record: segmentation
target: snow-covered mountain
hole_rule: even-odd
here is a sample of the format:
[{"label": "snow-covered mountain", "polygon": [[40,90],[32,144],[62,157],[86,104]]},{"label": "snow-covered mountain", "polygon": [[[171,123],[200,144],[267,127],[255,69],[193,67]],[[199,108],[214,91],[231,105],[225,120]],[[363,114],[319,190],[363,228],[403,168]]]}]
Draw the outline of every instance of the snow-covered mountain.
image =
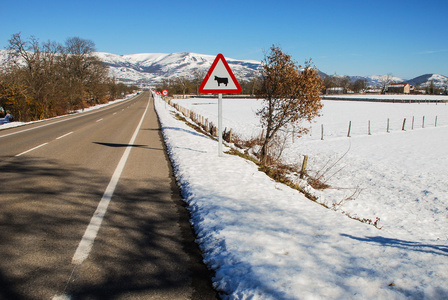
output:
[{"label": "snow-covered mountain", "polygon": [[412,85],[417,86],[419,85],[423,87],[429,86],[432,81],[434,85],[438,87],[447,87],[448,85],[448,77],[442,75],[436,74],[426,74],[417,77],[408,81],[406,81]]},{"label": "snow-covered mountain", "polygon": [[402,82],[407,81],[403,79],[395,76],[389,75],[371,75],[364,78],[367,80],[367,84],[373,86],[382,86],[382,82],[384,82],[388,79],[393,82]]},{"label": "snow-covered mountain", "polygon": [[[121,82],[145,85],[153,85],[159,82],[163,79],[174,79],[182,76],[194,78],[197,73],[202,73],[202,78],[210,67],[216,56],[212,55],[200,54],[188,52],[172,53],[145,53],[125,55],[119,55],[102,52],[95,52],[96,56],[109,66],[109,75]],[[240,60],[226,57],[226,60],[237,78],[242,79],[256,75],[261,62],[254,60]],[[407,82],[413,85],[428,86],[432,80],[435,86],[442,87],[448,86],[448,77],[437,74],[426,74],[409,80],[396,77],[391,78],[393,82]],[[384,78],[390,75],[374,75],[370,76],[350,76],[350,80],[365,79],[370,86],[380,86]],[[0,50],[0,64],[3,64],[8,58],[7,50]],[[328,76],[319,71],[319,75],[323,77]]]},{"label": "snow-covered mountain", "polygon": [[[215,59],[215,55],[209,55],[186,52],[176,53],[151,53],[124,55],[118,55],[101,52],[95,54],[110,67],[110,74],[118,80],[123,82],[149,84],[153,84],[159,82],[166,77],[170,79],[182,76],[193,78],[196,72],[201,72],[206,73]],[[253,60],[239,60],[226,57],[226,60],[238,79],[248,78],[256,74],[261,62]],[[390,78],[392,82],[408,82],[413,85],[428,86],[432,80],[435,85],[441,87],[446,87],[448,84],[448,77],[437,74],[427,74],[408,80],[393,76]],[[350,80],[362,79],[366,80],[369,86],[379,87],[388,75],[373,75],[369,76],[350,76]],[[319,71],[319,75],[323,77],[328,75]]]},{"label": "snow-covered mountain", "polygon": [[[127,55],[117,55],[109,53],[97,52],[96,55],[105,63],[109,66],[110,75],[123,82],[139,83],[144,84],[153,84],[159,82],[165,78],[174,78],[184,76],[190,78],[194,78],[197,73],[203,73],[202,78],[206,73],[217,56],[185,52],[179,53],[147,53]],[[236,78],[247,78],[255,75],[260,65],[260,61],[250,60],[239,60],[225,57]]]},{"label": "snow-covered mountain", "polygon": [[[404,79],[392,76],[391,81],[397,83],[402,82],[406,82],[412,85],[417,86],[425,87],[429,86],[432,81],[435,86],[440,87],[446,87],[448,84],[448,77],[442,75],[436,74],[425,74],[412,79]],[[385,77],[389,75],[381,75],[383,76],[376,75],[365,77],[367,81],[368,85],[377,86],[381,86],[381,82],[383,82]]]},{"label": "snow-covered mountain", "polygon": [[376,87],[381,87],[383,84],[383,82],[389,81],[393,83],[398,83],[405,82],[410,84],[414,86],[418,86],[423,88],[429,86],[432,81],[435,86],[440,88],[444,88],[448,86],[448,77],[443,75],[437,74],[425,74],[412,79],[403,79],[395,76],[387,75],[381,75],[359,76],[349,76],[350,80],[353,82],[360,79],[366,81],[367,86]]}]

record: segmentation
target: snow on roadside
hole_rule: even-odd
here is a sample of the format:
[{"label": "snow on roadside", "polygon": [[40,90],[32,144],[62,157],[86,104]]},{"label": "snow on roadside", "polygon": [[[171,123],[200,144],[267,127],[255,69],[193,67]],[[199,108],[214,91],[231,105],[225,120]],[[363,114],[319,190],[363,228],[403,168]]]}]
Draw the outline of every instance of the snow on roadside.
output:
[{"label": "snow on roadside", "polygon": [[342,214],[325,208],[307,199],[297,191],[275,182],[259,171],[254,164],[238,157],[227,155],[217,157],[217,142],[200,134],[173,117],[174,109],[163,103],[159,97],[155,102],[163,133],[175,174],[192,217],[191,221],[197,234],[197,240],[203,252],[205,262],[216,272],[213,281],[215,287],[225,299],[447,299],[448,293],[447,242],[421,238],[417,239],[405,234],[397,238],[392,231],[384,231],[348,218]]}]

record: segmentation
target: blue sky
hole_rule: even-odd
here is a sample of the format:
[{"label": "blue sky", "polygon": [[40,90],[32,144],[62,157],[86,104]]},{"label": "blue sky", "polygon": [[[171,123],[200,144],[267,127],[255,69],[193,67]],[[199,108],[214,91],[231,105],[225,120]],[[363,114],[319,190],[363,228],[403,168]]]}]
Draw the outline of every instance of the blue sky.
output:
[{"label": "blue sky", "polygon": [[328,74],[351,75],[378,75],[389,74],[406,79],[429,73],[435,73],[448,76],[448,0],[403,1],[333,0],[284,1],[280,0],[213,0],[202,1],[198,0],[122,1],[96,1],[92,0],[58,1],[42,0],[38,1],[0,0],[0,48],[5,49],[12,34],[20,32],[24,38],[34,36],[43,42],[50,40],[62,43],[68,38],[76,36],[94,41],[97,51],[108,52],[116,54],[191,52],[215,55],[222,52],[228,58],[262,60],[266,51],[274,44],[279,46],[300,64],[310,57],[319,69]]}]

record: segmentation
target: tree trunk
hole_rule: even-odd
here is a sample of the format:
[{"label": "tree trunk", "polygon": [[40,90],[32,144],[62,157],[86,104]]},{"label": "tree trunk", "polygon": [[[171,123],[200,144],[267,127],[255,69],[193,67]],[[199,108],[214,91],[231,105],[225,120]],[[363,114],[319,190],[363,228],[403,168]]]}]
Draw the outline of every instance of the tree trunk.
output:
[{"label": "tree trunk", "polygon": [[264,166],[266,166],[267,162],[267,145],[266,140],[263,144],[261,151],[261,164]]},{"label": "tree trunk", "polygon": [[267,126],[266,131],[266,135],[265,135],[261,151],[261,155],[260,160],[261,160],[261,164],[265,166],[267,165],[268,155],[268,145],[271,139],[271,130],[270,126]]}]

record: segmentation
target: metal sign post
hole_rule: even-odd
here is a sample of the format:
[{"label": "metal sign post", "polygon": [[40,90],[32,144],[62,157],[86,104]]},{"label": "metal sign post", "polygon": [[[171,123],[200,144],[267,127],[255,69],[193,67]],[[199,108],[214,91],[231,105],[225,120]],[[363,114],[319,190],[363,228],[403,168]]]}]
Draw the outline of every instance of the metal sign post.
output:
[{"label": "metal sign post", "polygon": [[218,153],[219,157],[221,157],[223,156],[222,145],[222,104],[222,93],[219,93],[218,96]]}]

